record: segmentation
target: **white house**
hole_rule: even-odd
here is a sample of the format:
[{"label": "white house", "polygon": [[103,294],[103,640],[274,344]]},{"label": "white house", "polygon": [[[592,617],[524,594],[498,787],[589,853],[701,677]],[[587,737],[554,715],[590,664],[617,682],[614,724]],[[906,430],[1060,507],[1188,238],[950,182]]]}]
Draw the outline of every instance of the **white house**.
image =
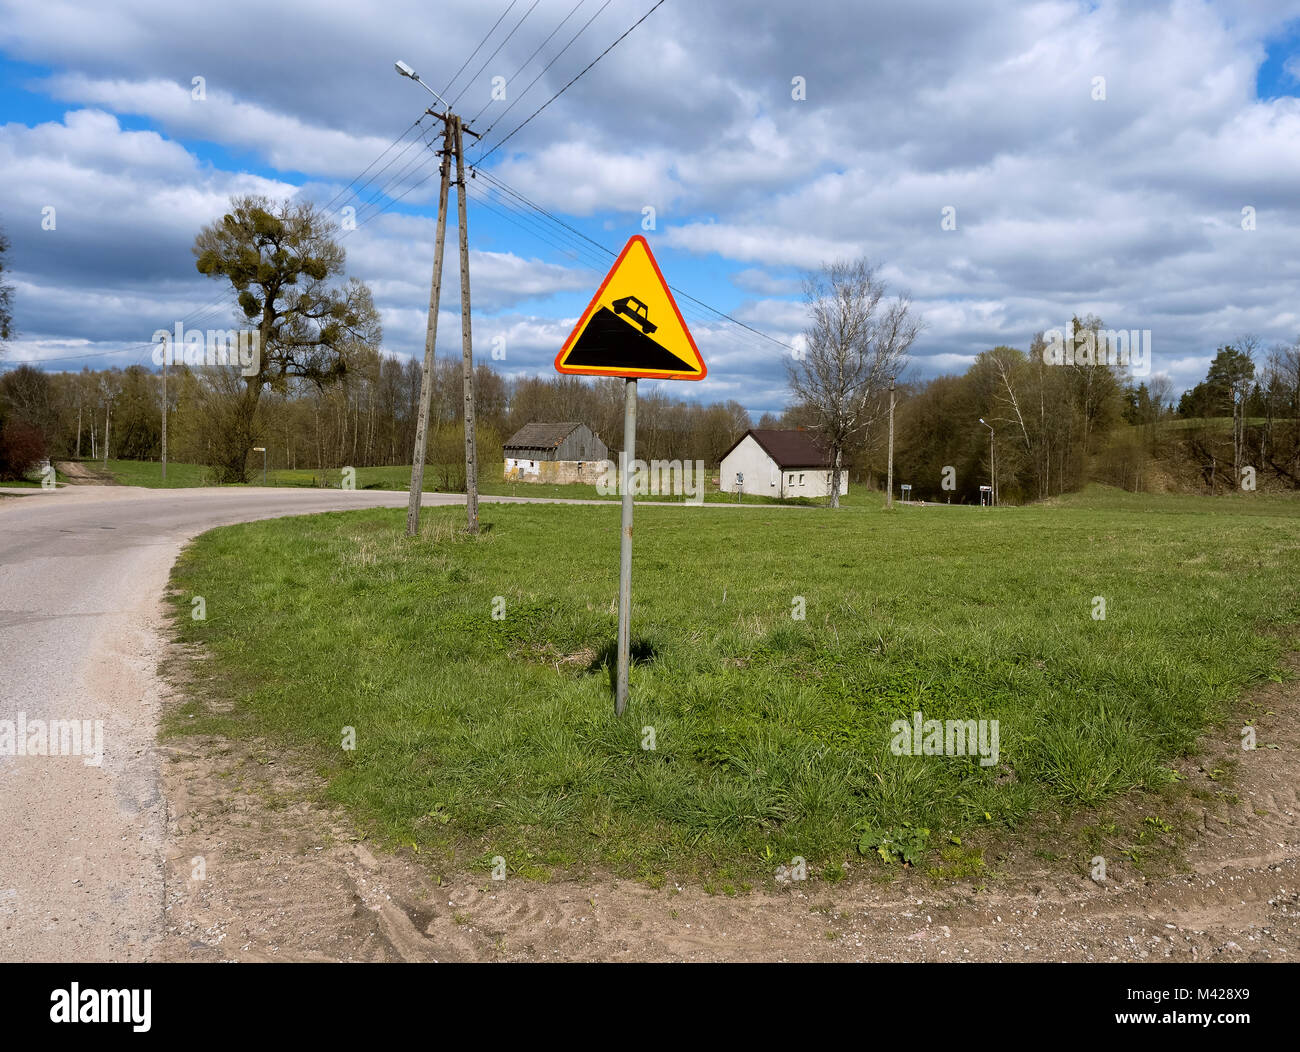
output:
[{"label": "white house", "polygon": [[[811,433],[801,430],[750,429],[734,444],[721,460],[719,487],[723,492],[762,495],[780,498],[829,496],[831,492],[831,460],[829,452],[819,444]],[[842,466],[840,481],[840,495],[847,494],[847,470]]]}]

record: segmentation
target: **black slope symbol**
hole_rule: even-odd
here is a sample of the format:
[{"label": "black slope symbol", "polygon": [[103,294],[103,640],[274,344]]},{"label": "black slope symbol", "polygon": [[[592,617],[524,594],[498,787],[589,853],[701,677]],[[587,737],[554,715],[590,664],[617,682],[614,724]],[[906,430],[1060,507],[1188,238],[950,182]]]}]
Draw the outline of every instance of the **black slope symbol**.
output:
[{"label": "black slope symbol", "polygon": [[668,371],[695,374],[700,370],[668,351],[646,335],[636,326],[629,323],[609,309],[602,306],[591,319],[565,359],[564,365],[578,367],[623,368],[635,370]]}]

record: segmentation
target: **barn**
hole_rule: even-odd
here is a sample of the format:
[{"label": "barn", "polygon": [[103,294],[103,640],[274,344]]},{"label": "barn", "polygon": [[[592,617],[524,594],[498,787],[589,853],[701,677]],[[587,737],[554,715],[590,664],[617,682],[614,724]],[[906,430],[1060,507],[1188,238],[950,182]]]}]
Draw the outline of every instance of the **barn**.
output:
[{"label": "barn", "polygon": [[592,430],[580,422],[527,423],[506,442],[503,449],[505,478],[509,481],[549,483],[598,482],[604,477],[608,448]]},{"label": "barn", "polygon": [[[831,460],[829,452],[806,430],[749,429],[722,458],[718,485],[723,492],[771,496],[780,498],[829,496],[831,492]],[[840,495],[847,494],[847,470],[842,468],[840,479]]]}]

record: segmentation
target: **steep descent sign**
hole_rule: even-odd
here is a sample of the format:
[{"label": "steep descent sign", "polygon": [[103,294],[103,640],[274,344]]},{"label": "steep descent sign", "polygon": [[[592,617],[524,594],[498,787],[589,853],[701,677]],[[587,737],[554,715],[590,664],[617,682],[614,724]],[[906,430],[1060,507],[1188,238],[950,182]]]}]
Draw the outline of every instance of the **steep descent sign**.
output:
[{"label": "steep descent sign", "polygon": [[644,237],[637,235],[630,239],[557,356],[554,365],[560,373],[638,378],[700,380],[707,375],[706,367]]}]

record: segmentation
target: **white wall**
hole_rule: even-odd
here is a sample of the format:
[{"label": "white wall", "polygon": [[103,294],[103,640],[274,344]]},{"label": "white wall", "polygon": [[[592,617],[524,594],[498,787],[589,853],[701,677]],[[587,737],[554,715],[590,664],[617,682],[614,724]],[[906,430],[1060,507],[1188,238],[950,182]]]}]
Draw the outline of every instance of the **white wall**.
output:
[{"label": "white wall", "polygon": [[[784,470],[783,497],[822,497],[829,496],[831,489],[831,473],[829,469],[824,470],[803,468]],[[847,495],[847,470],[843,470],[840,479],[840,495]]]},{"label": "white wall", "polygon": [[520,459],[512,457],[505,457],[505,473],[507,477],[515,474],[537,476],[539,473],[538,460]]},{"label": "white wall", "polygon": [[743,473],[744,480],[740,487],[743,493],[780,497],[780,473],[772,459],[751,435],[747,435],[724,459],[720,465],[719,484],[721,491],[735,494],[737,490],[736,473]]},{"label": "white wall", "polygon": [[[781,471],[753,437],[748,435],[722,461],[719,476],[719,486],[722,492],[733,493],[737,491],[736,472],[743,473],[744,479],[741,489],[746,494],[780,497],[824,497],[830,494],[830,471],[806,468]],[[842,471],[840,482],[840,495],[847,494],[847,471]]]}]

